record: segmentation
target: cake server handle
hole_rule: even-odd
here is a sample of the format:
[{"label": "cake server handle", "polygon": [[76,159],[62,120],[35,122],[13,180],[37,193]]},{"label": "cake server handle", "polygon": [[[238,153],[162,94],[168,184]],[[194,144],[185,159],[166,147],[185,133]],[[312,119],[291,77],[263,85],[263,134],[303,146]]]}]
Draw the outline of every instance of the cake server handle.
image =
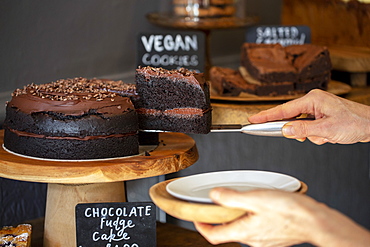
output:
[{"label": "cake server handle", "polygon": [[282,129],[284,125],[292,121],[301,120],[315,120],[311,118],[299,118],[297,119],[293,119],[277,121],[262,123],[258,124],[236,125],[213,125],[211,129],[211,132],[241,132],[246,134],[262,136],[275,137],[283,137]]}]

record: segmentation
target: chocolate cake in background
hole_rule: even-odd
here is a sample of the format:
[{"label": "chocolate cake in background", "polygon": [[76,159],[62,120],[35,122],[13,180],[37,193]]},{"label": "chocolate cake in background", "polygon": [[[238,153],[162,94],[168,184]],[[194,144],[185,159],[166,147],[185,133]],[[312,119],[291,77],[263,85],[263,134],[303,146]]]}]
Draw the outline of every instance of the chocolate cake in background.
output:
[{"label": "chocolate cake in background", "polygon": [[242,45],[241,58],[241,67],[237,70],[215,67],[210,69],[211,84],[214,89],[220,95],[224,95],[237,96],[241,93],[245,93],[254,94],[258,96],[272,96],[305,93],[315,88],[326,89],[330,80],[331,68],[331,62],[327,48],[310,44],[299,45],[295,45],[284,47],[279,44],[264,44],[246,43]]},{"label": "chocolate cake in background", "polygon": [[126,89],[121,82],[93,79],[76,78],[72,79],[62,80],[41,85],[31,84],[14,91],[11,101],[6,104],[6,118],[4,122],[4,145],[8,150],[25,155],[43,158],[75,160],[73,159],[92,159],[118,157],[137,154],[139,148],[137,131],[138,123],[136,111],[129,97],[123,97],[114,92]]},{"label": "chocolate cake in background", "polygon": [[308,44],[306,45],[293,45],[285,47],[286,52],[290,61],[297,70],[298,76],[296,84],[296,91],[302,92],[307,92],[314,88],[326,89],[330,80],[331,70],[332,68],[328,49],[325,47]]},{"label": "chocolate cake in background", "polygon": [[261,83],[280,82],[297,81],[297,71],[290,60],[289,60],[285,50],[280,44],[264,44],[246,43],[242,45],[241,58],[241,66],[244,67],[251,77],[255,79]]},{"label": "chocolate cake in background", "polygon": [[135,78],[136,84],[136,88],[139,99],[134,101],[139,120],[140,129],[147,130],[159,130],[188,133],[204,134],[209,133],[211,124],[211,113],[209,84],[205,81],[202,73],[196,73],[183,68],[178,70],[168,70],[161,68],[143,67],[137,69]]},{"label": "chocolate cake in background", "polygon": [[221,95],[238,96],[242,92],[255,93],[256,84],[246,83],[239,71],[230,68],[226,68],[214,66],[210,70],[210,80],[214,89]]}]

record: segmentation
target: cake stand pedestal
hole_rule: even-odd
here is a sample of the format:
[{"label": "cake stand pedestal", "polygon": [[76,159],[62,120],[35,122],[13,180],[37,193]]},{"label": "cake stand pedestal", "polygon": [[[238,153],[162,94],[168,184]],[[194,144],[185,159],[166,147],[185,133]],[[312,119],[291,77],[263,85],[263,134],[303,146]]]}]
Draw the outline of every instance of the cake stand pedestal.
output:
[{"label": "cake stand pedestal", "polygon": [[[45,218],[44,247],[55,247],[76,246],[75,207],[77,203],[126,202],[124,181],[161,175],[175,172],[188,167],[195,163],[198,158],[198,154],[195,142],[192,138],[184,134],[167,132],[168,133],[160,133],[160,144],[156,146],[149,152],[135,156],[121,158],[89,161],[53,161],[33,159],[12,154],[0,148],[0,176],[6,178],[25,181],[48,183],[48,187]],[[3,144],[3,131],[0,131],[0,140]]]}]

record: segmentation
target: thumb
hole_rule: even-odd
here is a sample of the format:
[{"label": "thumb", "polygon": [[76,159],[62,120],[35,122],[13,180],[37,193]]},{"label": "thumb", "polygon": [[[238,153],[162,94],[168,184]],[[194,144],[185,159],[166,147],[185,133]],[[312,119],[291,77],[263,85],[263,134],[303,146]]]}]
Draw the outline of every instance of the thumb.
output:
[{"label": "thumb", "polygon": [[[248,193],[245,193],[230,189],[219,187],[221,188],[216,188],[212,189],[210,193],[210,197],[215,203],[225,207],[231,208],[235,208],[244,210],[249,211],[253,211],[258,210],[258,207],[254,207],[253,198],[249,198]],[[249,191],[250,194],[253,191]],[[250,203],[245,203],[248,202]]]},{"label": "thumb", "polygon": [[319,120],[307,121],[292,121],[284,125],[282,130],[283,134],[286,138],[299,139],[303,139],[312,136],[320,137],[324,137],[325,139],[327,133],[327,129],[323,128],[322,121],[324,119],[317,119]]}]

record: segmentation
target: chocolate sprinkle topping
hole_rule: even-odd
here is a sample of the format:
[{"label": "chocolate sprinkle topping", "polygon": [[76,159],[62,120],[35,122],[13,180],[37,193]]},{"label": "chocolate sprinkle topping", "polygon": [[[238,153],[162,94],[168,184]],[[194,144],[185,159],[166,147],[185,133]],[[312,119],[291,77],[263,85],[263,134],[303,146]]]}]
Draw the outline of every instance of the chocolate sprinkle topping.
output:
[{"label": "chocolate sprinkle topping", "polygon": [[196,73],[192,71],[185,68],[181,68],[174,70],[170,70],[164,69],[160,67],[152,67],[149,66],[145,67],[142,68],[140,66],[139,69],[148,70],[150,70],[158,74],[158,75],[165,74],[174,74],[179,73],[183,75],[184,76],[191,76],[195,74],[197,74]]},{"label": "chocolate sprinkle topping", "polygon": [[101,101],[107,98],[111,98],[111,102],[115,100],[113,98],[117,96],[119,92],[131,90],[129,84],[125,84],[121,81],[116,81],[95,79],[88,79],[80,77],[77,77],[72,79],[61,79],[54,82],[38,85],[33,83],[26,86],[22,89],[16,89],[12,94],[13,98],[14,97],[24,94],[31,94],[31,95],[52,100],[59,101],[81,100],[82,99],[87,100],[94,99],[97,101]]}]

